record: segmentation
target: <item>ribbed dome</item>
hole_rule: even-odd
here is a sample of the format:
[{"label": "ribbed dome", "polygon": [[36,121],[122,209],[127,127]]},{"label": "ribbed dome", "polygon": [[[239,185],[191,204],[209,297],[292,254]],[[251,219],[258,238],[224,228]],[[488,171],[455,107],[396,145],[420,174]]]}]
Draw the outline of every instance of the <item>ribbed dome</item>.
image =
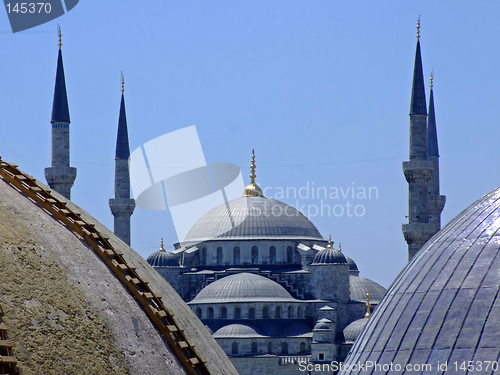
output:
[{"label": "ribbed dome", "polygon": [[332,322],[330,319],[324,318],[320,320],[319,320],[315,326],[314,325],[314,330],[331,330],[331,327],[327,324]]},{"label": "ribbed dome", "polygon": [[363,318],[352,322],[343,330],[344,338],[346,343],[353,343],[365,328],[369,320],[368,318]]},{"label": "ribbed dome", "polygon": [[350,257],[346,256],[344,257],[346,258],[348,265],[349,263],[349,271],[351,272],[355,272],[359,273],[359,271],[356,263]]},{"label": "ribbed dome", "polygon": [[377,304],[382,300],[387,291],[386,289],[377,283],[371,280],[357,276],[349,275],[350,289],[350,296],[351,300],[362,302],[366,302],[366,293],[369,292],[370,294],[370,299],[372,303]]},{"label": "ribbed dome", "polygon": [[328,247],[319,251],[315,256],[312,263],[313,265],[324,264],[346,264],[348,263],[346,258],[341,251],[335,249]]},{"label": "ribbed dome", "polygon": [[185,238],[184,242],[198,242],[217,239],[245,240],[250,239],[278,239],[323,240],[320,233],[311,221],[296,209],[282,202],[267,197],[242,197],[228,202],[230,209],[224,204],[215,207],[202,217],[190,230]]},{"label": "ribbed dome", "polygon": [[231,324],[226,326],[225,326],[216,331],[213,335],[214,338],[248,338],[267,337],[258,333],[256,329],[250,326],[242,324]]},{"label": "ribbed dome", "polygon": [[282,301],[297,302],[281,285],[265,277],[248,273],[240,273],[225,277],[210,284],[200,291],[200,293],[188,304],[209,303],[248,302],[275,302]]},{"label": "ribbed dome", "polygon": [[147,262],[154,267],[179,267],[180,265],[177,257],[173,254],[164,250],[160,250],[152,254],[147,258]]},{"label": "ribbed dome", "polygon": [[[401,371],[392,366],[391,374],[402,374],[406,364],[414,365],[426,363],[432,366],[430,373],[438,373],[437,364],[447,363],[450,373],[455,372],[454,364],[472,363],[476,371],[467,373],[492,374],[498,372],[492,368],[479,370],[479,364],[499,360],[500,344],[498,333],[500,317],[500,187],[471,205],[426,243],[394,281],[391,288],[377,308],[344,364],[350,365],[361,362],[373,361],[380,365],[392,363],[401,365]],[[355,375],[359,371],[344,372]]]}]

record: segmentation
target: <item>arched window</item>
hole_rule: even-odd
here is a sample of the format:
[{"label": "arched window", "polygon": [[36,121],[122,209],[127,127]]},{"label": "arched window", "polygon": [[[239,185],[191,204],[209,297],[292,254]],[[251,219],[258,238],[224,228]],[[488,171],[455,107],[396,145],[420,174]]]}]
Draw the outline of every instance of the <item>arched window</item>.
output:
[{"label": "arched window", "polygon": [[220,318],[222,319],[226,319],[227,317],[227,309],[226,307],[222,307],[220,310]]},{"label": "arched window", "polygon": [[199,306],[196,310],[196,316],[200,319],[202,319],[202,310]]},{"label": "arched window", "polygon": [[306,345],[303,341],[300,345],[300,353],[305,353],[306,351]]},{"label": "arched window", "polygon": [[200,264],[200,257],[198,253],[197,253],[193,256],[192,261],[192,267],[198,267]]},{"label": "arched window", "polygon": [[233,250],[233,264],[236,265],[240,265],[240,249],[237,245]]},{"label": "arched window", "polygon": [[259,260],[258,251],[258,247],[254,246],[253,246],[251,250],[252,260],[252,264],[258,264]]},{"label": "arched window", "polygon": [[207,314],[209,319],[213,319],[214,317],[214,309],[211,307],[210,306],[207,310]]},{"label": "arched window", "polygon": [[271,246],[269,250],[269,256],[270,264],[276,264],[276,248],[273,246]]},{"label": "arched window", "polygon": [[241,309],[238,307],[237,306],[234,310],[234,319],[241,319]]},{"label": "arched window", "polygon": [[201,261],[200,265],[203,266],[205,266],[207,263],[207,250],[204,246],[204,248],[202,248],[201,253]]},{"label": "arched window", "polygon": [[293,318],[293,308],[294,307],[290,306],[288,308],[288,318],[291,319]]},{"label": "arched window", "polygon": [[249,319],[255,319],[255,310],[254,308],[250,308],[248,314]]},{"label": "arched window", "polygon": [[278,306],[277,308],[276,306],[275,314],[275,318],[279,319],[280,318],[282,317],[281,310],[282,310],[280,306]]},{"label": "arched window", "polygon": [[288,354],[288,344],[287,342],[283,342],[282,345],[281,354]]},{"label": "arched window", "polygon": [[268,354],[272,354],[272,343],[270,342],[268,342]]},{"label": "arched window", "polygon": [[258,346],[256,342],[253,342],[251,345],[251,352],[253,353],[257,353],[258,349]]},{"label": "arched window", "polygon": [[262,317],[265,318],[269,318],[269,312],[268,307],[264,307],[262,311]]},{"label": "arched window", "polygon": [[300,319],[302,318],[302,308],[299,306],[297,309],[297,318]]},{"label": "arched window", "polygon": [[287,249],[287,262],[288,264],[292,264],[293,260],[293,250],[291,246],[288,246]]},{"label": "arched window", "polygon": [[223,251],[222,247],[218,247],[217,250],[217,260],[216,258],[217,265],[222,265],[223,263]]},{"label": "arched window", "polygon": [[237,342],[233,342],[232,344],[232,348],[231,352],[233,355],[237,355],[238,353],[238,344]]}]

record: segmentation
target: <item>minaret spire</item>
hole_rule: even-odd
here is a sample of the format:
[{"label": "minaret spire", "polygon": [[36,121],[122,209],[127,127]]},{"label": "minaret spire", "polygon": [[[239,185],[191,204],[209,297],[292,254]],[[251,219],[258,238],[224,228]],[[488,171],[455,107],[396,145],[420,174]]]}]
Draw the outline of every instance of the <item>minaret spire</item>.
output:
[{"label": "minaret spire", "polygon": [[251,180],[250,184],[245,188],[242,196],[244,197],[257,196],[262,197],[263,193],[259,186],[255,183],[256,174],[255,173],[255,167],[256,169],[255,161],[255,157],[254,150],[252,150],[251,172],[250,176]]},{"label": "minaret spire", "polygon": [[110,208],[114,217],[114,233],[127,244],[130,245],[130,218],[135,208],[135,200],[130,198],[130,177],[128,165],[130,154],[124,96],[124,77],[122,72],[121,79],[121,100],[118,125],[115,160],[115,198],[109,200]]},{"label": "minaret spire", "polygon": [[77,174],[76,168],[70,166],[70,152],[69,131],[70,119],[65,80],[61,46],[62,46],[62,36],[60,27],[58,27],[58,32],[59,46],[55,85],[51,120],[52,128],[52,156],[51,167],[45,169],[45,176],[50,187],[64,196],[70,200],[71,190]]},{"label": "minaret spire", "polygon": [[436,231],[436,226],[429,222],[428,191],[428,182],[431,177],[433,170],[432,164],[427,159],[427,114],[422,64],[420,45],[420,17],[417,24],[417,40],[412,87],[410,109],[410,144],[409,161],[403,163],[403,170],[409,186],[409,211],[408,216],[409,220],[409,224],[404,224],[402,228],[405,239],[408,244],[408,251],[410,260]]}]

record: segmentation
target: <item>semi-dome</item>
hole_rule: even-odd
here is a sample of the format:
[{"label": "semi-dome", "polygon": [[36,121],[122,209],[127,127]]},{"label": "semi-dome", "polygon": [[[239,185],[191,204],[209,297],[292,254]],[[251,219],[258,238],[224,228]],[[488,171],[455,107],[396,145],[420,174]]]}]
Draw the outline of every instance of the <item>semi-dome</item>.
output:
[{"label": "semi-dome", "polygon": [[210,240],[261,240],[270,239],[323,240],[321,235],[313,223],[299,211],[291,206],[279,201],[261,196],[244,196],[228,202],[229,208],[225,203],[212,209],[194,224],[186,236],[183,242],[200,242]]},{"label": "semi-dome", "polygon": [[152,254],[147,258],[147,262],[154,267],[179,267],[180,265],[178,259],[175,255],[170,252],[166,251],[163,246],[163,238],[162,240],[160,250]]},{"label": "semi-dome", "polygon": [[216,331],[213,335],[214,338],[250,338],[267,337],[258,333],[256,329],[248,325],[242,324],[231,324],[226,326],[225,326]]},{"label": "semi-dome", "polygon": [[[432,366],[432,373],[443,372],[437,369],[438,364],[447,364],[450,371],[455,371],[455,363],[459,366],[464,363],[474,366],[475,371],[482,374],[493,374],[497,368],[479,369],[480,364],[493,363],[499,360],[500,344],[498,337],[498,323],[500,319],[500,300],[498,296],[500,285],[500,188],[497,188],[471,205],[426,243],[395,280],[346,360],[345,366],[372,361],[378,365],[393,363],[391,374],[402,374],[407,364],[411,366],[426,364]],[[358,369],[343,374],[358,374]]]},{"label": "semi-dome", "polygon": [[384,287],[377,283],[369,279],[368,279],[353,275],[349,275],[350,292],[350,296],[351,300],[362,302],[365,302],[367,292],[369,292],[372,303],[377,304],[382,300],[385,295],[387,291]]},{"label": "semi-dome", "polygon": [[346,264],[348,263],[346,258],[341,251],[333,248],[331,240],[331,235],[327,247],[321,250],[314,256],[312,264],[314,265],[329,264]]},{"label": "semi-dome", "polygon": [[346,343],[353,343],[365,328],[369,320],[368,318],[362,318],[352,322],[343,330],[344,338]]},{"label": "semi-dome", "polygon": [[231,275],[218,280],[210,284],[203,289],[198,294],[189,304],[210,303],[248,302],[297,302],[284,287],[273,281],[265,277],[248,273],[240,273]]}]

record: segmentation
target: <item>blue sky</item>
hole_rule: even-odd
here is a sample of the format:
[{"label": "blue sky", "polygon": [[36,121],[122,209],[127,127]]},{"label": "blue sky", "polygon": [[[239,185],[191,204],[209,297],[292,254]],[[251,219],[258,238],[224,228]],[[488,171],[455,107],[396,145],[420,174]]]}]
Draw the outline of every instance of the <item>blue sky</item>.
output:
[{"label": "blue sky", "polygon": [[[387,287],[407,262],[407,246],[400,231],[407,212],[407,186],[400,164],[408,159],[410,94],[416,38],[416,19],[421,15],[421,43],[425,79],[434,68],[434,90],[441,161],[441,192],[448,197],[442,217],[445,224],[473,201],[496,187],[500,181],[494,162],[498,159],[500,83],[498,42],[500,3],[463,1],[376,2],[360,1],[189,1],[178,4],[170,1],[141,3],[136,1],[105,2],[82,0],[73,10],[53,22],[12,35],[6,13],[0,11],[1,71],[0,104],[1,118],[0,156],[45,183],[43,169],[50,165],[50,120],[57,55],[57,22],[63,29],[63,54],[71,118],[71,165],[79,169],[71,199],[111,229],[113,222],[107,200],[113,197],[114,155],[120,98],[120,71],[126,75],[125,93],[131,150],[167,132],[196,124],[207,162],[231,162],[241,167],[247,184],[252,148],[256,151],[258,185],[275,193],[278,187],[298,189],[302,187],[377,188],[378,199],[330,199],[322,204],[364,206],[364,216],[311,216],[323,236],[342,243],[343,252],[357,262],[362,274]],[[132,217],[132,247],[145,257],[158,249],[161,236],[167,245],[177,241],[169,213],[137,210]],[[321,206],[319,199],[280,199],[294,206]]]}]

